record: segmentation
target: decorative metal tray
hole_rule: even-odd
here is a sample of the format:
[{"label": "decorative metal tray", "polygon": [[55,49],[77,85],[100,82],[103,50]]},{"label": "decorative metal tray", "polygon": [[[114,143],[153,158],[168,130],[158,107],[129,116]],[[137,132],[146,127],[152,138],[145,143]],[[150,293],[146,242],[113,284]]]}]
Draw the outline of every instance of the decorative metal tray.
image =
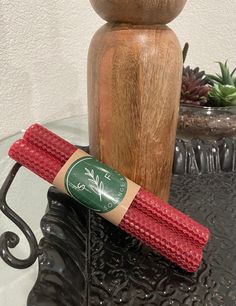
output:
[{"label": "decorative metal tray", "polygon": [[17,237],[12,233],[2,234],[0,241],[0,254],[7,263],[18,268],[26,268],[38,258],[39,264],[39,272],[37,281],[28,298],[28,306],[59,306],[102,305],[106,306],[121,305],[137,306],[142,305],[153,306],[180,305],[205,306],[236,305],[236,267],[235,263],[236,249],[236,188],[236,177],[233,173],[211,174],[199,176],[173,176],[170,202],[176,207],[205,225],[211,230],[212,235],[210,241],[205,250],[203,262],[198,272],[194,274],[190,274],[183,271],[120,230],[81,206],[64,194],[51,187],[48,193],[48,209],[41,222],[41,228],[44,236],[38,247],[33,234],[26,224],[10,210],[6,203],[6,194],[19,168],[16,164],[0,192],[0,200],[1,208],[24,232],[30,242],[31,254],[29,258],[24,261],[18,260],[12,256],[9,249],[17,244]]}]

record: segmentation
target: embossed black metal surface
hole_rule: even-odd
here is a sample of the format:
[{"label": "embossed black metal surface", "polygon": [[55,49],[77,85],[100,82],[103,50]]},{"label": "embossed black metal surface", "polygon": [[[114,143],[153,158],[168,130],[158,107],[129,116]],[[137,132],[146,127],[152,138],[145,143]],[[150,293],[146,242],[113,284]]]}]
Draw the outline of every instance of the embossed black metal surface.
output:
[{"label": "embossed black metal surface", "polygon": [[185,305],[190,306],[231,306],[236,305],[236,194],[236,177],[233,173],[225,174],[194,176],[174,176],[173,178],[170,202],[176,207],[210,228],[212,235],[210,241],[205,250],[203,262],[198,272],[194,274],[186,273],[169,262],[120,230],[94,214],[79,206],[75,202],[52,187],[48,192],[49,203],[48,212],[42,220],[41,226],[44,236],[40,244],[43,253],[39,259],[39,274],[38,279],[28,299],[28,306],[76,306],[80,305],[103,306],[123,305],[136,306],[144,305],[149,306]]},{"label": "embossed black metal surface", "polygon": [[88,259],[89,241],[90,234],[89,225],[89,211],[77,203],[67,196],[61,193],[56,188],[51,187],[48,193],[49,206],[46,214],[41,221],[41,227],[44,237],[40,243],[40,248],[42,253],[39,257],[39,273],[37,282],[28,300],[28,305],[58,306],[63,305],[69,306],[80,305],[87,305],[88,287],[88,267],[87,263]]},{"label": "embossed black metal surface", "polygon": [[187,141],[181,139],[177,139],[176,142],[174,159],[173,168],[173,173],[178,175],[191,174],[205,174],[210,173],[231,172],[235,172],[236,168],[236,142],[234,139],[226,138],[216,140],[211,140],[194,139]]}]

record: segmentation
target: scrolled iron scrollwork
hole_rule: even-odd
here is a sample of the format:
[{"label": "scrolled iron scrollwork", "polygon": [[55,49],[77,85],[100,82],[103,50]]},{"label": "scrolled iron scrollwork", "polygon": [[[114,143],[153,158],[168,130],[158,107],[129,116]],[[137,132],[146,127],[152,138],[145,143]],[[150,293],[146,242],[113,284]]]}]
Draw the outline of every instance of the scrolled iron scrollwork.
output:
[{"label": "scrolled iron scrollwork", "polygon": [[12,255],[10,249],[14,248],[19,244],[20,240],[17,234],[9,231],[4,233],[0,236],[0,256],[4,261],[6,263],[10,266],[17,269],[25,269],[31,266],[36,260],[40,252],[37,241],[32,231],[28,225],[9,207],[6,200],[7,194],[12,183],[15,177],[21,166],[20,164],[16,163],[11,170],[0,190],[0,209],[5,215],[8,218],[20,229],[26,238],[29,244],[30,248],[30,253],[27,259],[19,259]]}]

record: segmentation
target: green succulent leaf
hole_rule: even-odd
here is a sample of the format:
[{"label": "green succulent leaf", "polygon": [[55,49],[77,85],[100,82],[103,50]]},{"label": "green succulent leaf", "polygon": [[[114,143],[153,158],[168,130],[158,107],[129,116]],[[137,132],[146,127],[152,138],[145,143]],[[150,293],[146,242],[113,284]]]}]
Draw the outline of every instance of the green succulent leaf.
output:
[{"label": "green succulent leaf", "polygon": [[213,106],[220,106],[218,107],[227,106],[236,106],[236,87],[229,85],[222,85],[218,83],[214,85],[214,86],[209,94],[209,104]]},{"label": "green succulent leaf", "polygon": [[215,81],[217,83],[221,83],[222,81],[222,79],[221,78],[214,75],[208,74],[207,75],[207,81],[212,85],[214,85]]},{"label": "green succulent leaf", "polygon": [[236,67],[231,73],[231,75],[230,73],[231,77],[233,77],[236,71]]},{"label": "green succulent leaf", "polygon": [[228,61],[224,62],[226,63],[218,62],[217,63],[219,64],[220,68],[221,74],[217,73],[216,75],[207,74],[207,79],[209,83],[213,85],[216,83],[222,84],[223,85],[227,85],[236,86],[236,77],[234,77],[235,71],[236,73],[236,68],[230,73],[229,67],[228,65]]},{"label": "green succulent leaf", "polygon": [[[229,79],[229,75],[230,75],[227,63],[227,60],[224,65],[222,62],[218,62],[219,65],[221,70],[222,78],[222,79],[225,85],[227,83]],[[218,76],[220,77],[219,73]]]}]

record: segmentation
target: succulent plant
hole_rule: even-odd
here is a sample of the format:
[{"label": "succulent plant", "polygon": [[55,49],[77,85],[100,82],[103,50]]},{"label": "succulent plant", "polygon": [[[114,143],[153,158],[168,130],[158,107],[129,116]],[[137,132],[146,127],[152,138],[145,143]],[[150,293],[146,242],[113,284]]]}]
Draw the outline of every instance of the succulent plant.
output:
[{"label": "succulent plant", "polygon": [[211,88],[207,83],[207,80],[205,76],[205,72],[200,70],[198,67],[194,69],[190,68],[190,66],[188,66],[183,69],[182,87],[181,92],[181,100],[180,102],[184,104],[199,105],[205,105],[208,101],[208,95]]},{"label": "succulent plant", "polygon": [[[183,69],[183,74],[181,94],[181,103],[184,104],[203,106],[223,107],[228,106],[236,106],[236,68],[231,71],[228,65],[228,61],[224,62],[226,63],[218,62],[220,68],[221,74],[217,73],[216,75],[206,74],[198,68],[193,69],[188,66]],[[183,50],[183,57],[184,63],[187,56],[190,44],[186,43]]]},{"label": "succulent plant", "polygon": [[224,62],[226,63],[218,62],[221,71],[221,75],[217,73],[218,74],[214,75],[208,74],[207,77],[208,82],[212,84],[213,85],[216,83],[218,83],[222,85],[228,85],[236,87],[236,77],[234,76],[236,72],[236,68],[231,72],[230,72],[228,64],[228,61]]},{"label": "succulent plant", "polygon": [[236,87],[231,85],[223,85],[219,83],[215,83],[208,97],[208,104],[211,106],[223,107],[226,106],[236,106]]}]

